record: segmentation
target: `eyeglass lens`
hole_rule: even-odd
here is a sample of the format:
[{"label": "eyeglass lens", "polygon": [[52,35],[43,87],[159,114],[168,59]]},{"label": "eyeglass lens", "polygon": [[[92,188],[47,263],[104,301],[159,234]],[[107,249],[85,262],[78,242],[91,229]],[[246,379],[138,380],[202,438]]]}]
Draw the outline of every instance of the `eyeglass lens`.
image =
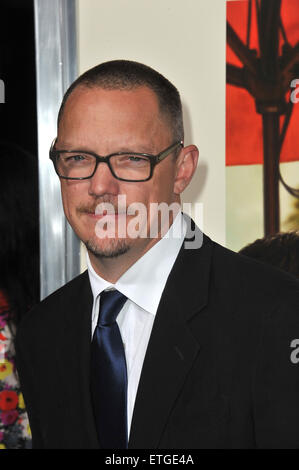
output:
[{"label": "eyeglass lens", "polygon": [[[130,180],[140,180],[147,179],[150,175],[151,167],[149,158],[139,155],[121,154],[123,155],[115,155],[110,158],[110,165],[115,175],[119,178]],[[96,158],[92,155],[81,153],[79,154],[66,152],[56,155],[56,165],[58,173],[61,176],[69,178],[86,178],[91,176],[94,172],[96,164]]]}]

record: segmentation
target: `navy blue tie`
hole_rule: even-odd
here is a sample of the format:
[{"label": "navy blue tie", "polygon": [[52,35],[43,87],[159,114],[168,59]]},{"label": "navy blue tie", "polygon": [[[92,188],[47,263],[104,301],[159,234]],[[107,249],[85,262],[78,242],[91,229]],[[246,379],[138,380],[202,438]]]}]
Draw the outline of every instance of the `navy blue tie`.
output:
[{"label": "navy blue tie", "polygon": [[94,411],[99,442],[101,447],[107,449],[126,449],[128,446],[127,423],[127,373],[126,362],[123,344],[116,318],[123,306],[127,298],[122,294],[116,290],[103,291],[100,297],[100,310],[98,323],[93,336],[91,351],[91,389]]}]

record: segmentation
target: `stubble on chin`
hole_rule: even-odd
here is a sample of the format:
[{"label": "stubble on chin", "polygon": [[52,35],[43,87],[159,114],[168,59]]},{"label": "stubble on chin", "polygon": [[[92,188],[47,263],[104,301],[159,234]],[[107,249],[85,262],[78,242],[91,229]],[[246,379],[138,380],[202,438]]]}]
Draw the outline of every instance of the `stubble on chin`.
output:
[{"label": "stubble on chin", "polygon": [[108,243],[106,243],[101,246],[92,239],[84,242],[86,247],[89,252],[93,254],[96,258],[100,259],[109,258],[115,258],[122,255],[126,253],[130,250],[131,246],[129,242],[125,239],[109,239]]}]

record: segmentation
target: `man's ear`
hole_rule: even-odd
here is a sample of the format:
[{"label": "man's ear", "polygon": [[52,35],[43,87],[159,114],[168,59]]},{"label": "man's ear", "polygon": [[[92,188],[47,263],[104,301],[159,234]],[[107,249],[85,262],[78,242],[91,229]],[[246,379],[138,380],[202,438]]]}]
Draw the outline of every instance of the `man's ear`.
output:
[{"label": "man's ear", "polygon": [[199,154],[198,148],[194,145],[190,145],[183,148],[177,158],[176,165],[176,175],[174,183],[174,193],[178,195],[182,193],[189,184],[197,167],[198,158]]}]

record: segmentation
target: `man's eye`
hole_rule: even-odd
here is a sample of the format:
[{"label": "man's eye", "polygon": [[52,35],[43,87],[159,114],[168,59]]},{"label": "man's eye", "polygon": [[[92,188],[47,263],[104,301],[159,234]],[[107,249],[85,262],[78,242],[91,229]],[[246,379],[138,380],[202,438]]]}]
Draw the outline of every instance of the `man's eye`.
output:
[{"label": "man's eye", "polygon": [[145,159],[141,157],[135,156],[131,155],[133,156],[128,156],[128,159],[133,162],[138,162],[143,160],[144,162],[145,160]]},{"label": "man's eye", "polygon": [[74,155],[66,157],[66,161],[81,161],[85,159],[86,158],[82,155]]}]

